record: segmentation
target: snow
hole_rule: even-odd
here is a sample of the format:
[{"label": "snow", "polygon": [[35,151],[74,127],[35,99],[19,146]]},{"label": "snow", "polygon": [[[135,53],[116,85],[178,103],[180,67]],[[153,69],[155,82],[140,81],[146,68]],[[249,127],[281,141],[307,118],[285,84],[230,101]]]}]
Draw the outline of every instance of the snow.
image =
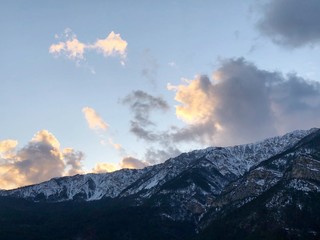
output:
[{"label": "snow", "polygon": [[261,180],[256,181],[256,184],[261,185],[259,186],[264,186],[265,184],[265,180],[263,179],[259,179]]},{"label": "snow", "polygon": [[[109,173],[78,175],[70,177],[55,178],[43,183],[7,191],[0,191],[0,195],[5,196],[12,196],[35,200],[41,195],[51,201],[66,201],[79,197],[87,201],[98,200],[105,197],[115,198],[118,197],[124,197],[136,194],[142,198],[148,198],[157,192],[164,184],[178,176],[187,169],[195,168],[201,168],[212,172],[219,171],[226,179],[222,181],[213,177],[214,185],[219,187],[210,186],[211,192],[216,194],[231,181],[240,177],[263,161],[291,147],[304,137],[317,129],[312,129],[304,131],[300,130],[281,136],[270,138],[260,142],[230,147],[211,147],[182,154],[163,163],[138,170],[123,169],[115,172]],[[196,194],[197,188],[191,184],[187,188],[181,189],[180,194]],[[282,173],[271,169],[261,169],[264,171],[270,171],[277,177],[282,177]],[[256,184],[262,186],[266,184],[265,179],[259,179]],[[285,164],[286,160],[280,159],[276,164],[281,165]],[[315,172],[320,171],[313,165],[308,168]],[[208,193],[199,191],[198,193],[204,196]],[[309,190],[306,186],[303,190]],[[294,186],[299,188],[300,184]]]},{"label": "snow", "polygon": [[288,186],[288,187],[296,190],[305,192],[309,192],[313,191],[320,192],[320,187],[313,183],[306,180],[298,179],[294,179],[292,180],[291,180]]}]

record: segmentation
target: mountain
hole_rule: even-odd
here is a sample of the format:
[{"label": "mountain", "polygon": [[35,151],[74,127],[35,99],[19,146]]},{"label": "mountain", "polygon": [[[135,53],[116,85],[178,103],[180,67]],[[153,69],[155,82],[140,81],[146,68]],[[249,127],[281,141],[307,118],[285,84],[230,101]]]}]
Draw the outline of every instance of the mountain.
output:
[{"label": "mountain", "polygon": [[[0,220],[0,225],[9,227],[16,221],[15,214],[27,213],[26,221],[32,219],[31,229],[36,229],[35,225],[42,224],[54,230],[51,234],[57,234],[59,226],[53,221],[60,216],[74,216],[70,219],[77,225],[86,226],[77,230],[69,227],[64,235],[55,236],[56,238],[77,239],[89,239],[86,228],[89,224],[94,239],[131,239],[162,239],[194,239],[320,239],[320,129],[294,131],[283,136],[273,137],[260,142],[230,147],[213,147],[182,154],[163,163],[138,170],[123,169],[112,173],[78,175],[70,177],[55,178],[43,183],[0,192],[0,216],[11,216]],[[49,220],[44,216],[44,222],[34,223],[39,214],[49,216]],[[22,223],[21,232],[25,231],[25,222]],[[42,212],[36,211],[41,206]],[[126,228],[122,226],[127,221]],[[51,212],[52,207],[57,211]]]}]

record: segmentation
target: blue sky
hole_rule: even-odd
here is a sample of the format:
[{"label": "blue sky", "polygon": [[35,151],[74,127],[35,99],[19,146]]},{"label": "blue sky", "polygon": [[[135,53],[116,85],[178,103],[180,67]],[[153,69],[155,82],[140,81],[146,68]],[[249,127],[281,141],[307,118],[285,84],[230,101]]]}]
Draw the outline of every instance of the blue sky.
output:
[{"label": "blue sky", "polygon": [[[0,12],[1,88],[0,103],[1,107],[0,130],[0,188],[8,188],[46,180],[51,177],[79,173],[108,171],[126,167],[141,167],[160,162],[181,152],[214,145],[231,145],[255,141],[296,129],[305,129],[319,126],[317,110],[320,110],[319,89],[320,71],[318,65],[320,58],[319,50],[320,34],[317,27],[320,19],[312,13],[320,8],[319,3],[315,0],[305,3],[294,0],[236,1],[189,0],[183,1],[63,1],[15,1],[4,0]],[[84,46],[83,52],[65,47],[74,39],[77,47]],[[12,180],[13,173],[21,176],[21,180]],[[296,22],[293,16],[302,15],[301,22]],[[104,47],[97,45],[99,40],[104,40]]]}]

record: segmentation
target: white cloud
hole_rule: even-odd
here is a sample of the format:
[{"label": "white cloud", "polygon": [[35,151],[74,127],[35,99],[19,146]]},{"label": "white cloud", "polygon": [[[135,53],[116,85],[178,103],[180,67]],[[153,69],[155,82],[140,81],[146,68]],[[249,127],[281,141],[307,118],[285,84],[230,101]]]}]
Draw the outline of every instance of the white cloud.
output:
[{"label": "white cloud", "polygon": [[105,39],[98,39],[94,44],[90,46],[90,48],[95,49],[101,52],[102,52],[105,57],[114,56],[119,56],[123,59],[127,58],[126,57],[126,51],[128,43],[124,40],[121,38],[120,34],[117,34],[112,31]]},{"label": "white cloud", "polygon": [[126,59],[127,45],[129,44],[121,38],[120,34],[117,34],[112,31],[105,39],[98,39],[95,43],[91,44],[87,44],[82,42],[78,40],[77,36],[73,33],[71,29],[66,29],[63,35],[61,36],[56,35],[56,38],[62,38],[63,40],[55,44],[52,44],[49,48],[49,53],[50,53],[56,56],[64,55],[69,59],[74,61],[79,62],[85,59],[84,55],[87,51],[91,50],[95,50],[98,52],[102,52],[105,57],[117,56],[121,58],[121,64],[124,64]]},{"label": "white cloud", "polygon": [[82,110],[87,121],[88,125],[90,129],[99,130],[105,130],[109,127],[107,123],[101,118],[93,108],[88,107],[84,107]]}]

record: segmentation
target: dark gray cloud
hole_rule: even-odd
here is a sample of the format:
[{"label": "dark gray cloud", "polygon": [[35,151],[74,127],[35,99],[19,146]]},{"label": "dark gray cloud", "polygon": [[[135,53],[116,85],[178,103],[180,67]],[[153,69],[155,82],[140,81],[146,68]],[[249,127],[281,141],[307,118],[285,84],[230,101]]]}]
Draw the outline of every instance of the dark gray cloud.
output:
[{"label": "dark gray cloud", "polygon": [[145,157],[146,161],[151,164],[157,164],[163,162],[168,159],[171,158],[178,156],[180,153],[181,155],[181,151],[174,146],[169,146],[172,144],[170,144],[166,146],[168,147],[163,148],[159,148],[155,149],[154,147],[151,147],[146,150]]},{"label": "dark gray cloud", "polygon": [[131,125],[130,131],[134,134],[139,138],[144,139],[148,141],[156,141],[158,136],[149,129],[149,127],[155,126],[155,123],[150,119],[150,115],[152,111],[166,111],[170,108],[166,101],[162,98],[153,96],[145,92],[139,90],[133,92],[127,96],[122,100],[122,103],[129,106],[129,108],[133,114],[133,118],[130,123]]},{"label": "dark gray cloud", "polygon": [[311,45],[318,44],[320,41],[320,1],[318,0],[270,0],[272,1],[263,7],[263,15],[258,24],[258,29],[265,35],[271,38],[275,43],[289,47],[300,47],[306,45]]},{"label": "dark gray cloud", "polygon": [[82,161],[84,158],[84,153],[80,151],[76,151],[70,148],[68,148],[63,151],[63,155],[65,162],[66,165],[70,167],[70,168],[68,171],[67,175],[73,175],[81,173],[83,173],[82,166]]},{"label": "dark gray cloud", "polygon": [[272,85],[280,79],[278,74],[257,69],[254,65],[247,62],[243,59],[237,59],[224,62],[221,68],[216,71],[220,74],[220,78],[217,84],[212,85],[212,101],[215,101],[215,106],[212,112],[211,121],[213,120],[220,124],[229,134],[226,134],[227,138],[225,141],[230,144],[257,140],[267,136],[276,135],[276,129],[273,123],[274,119],[269,96],[270,92],[268,85]]}]

